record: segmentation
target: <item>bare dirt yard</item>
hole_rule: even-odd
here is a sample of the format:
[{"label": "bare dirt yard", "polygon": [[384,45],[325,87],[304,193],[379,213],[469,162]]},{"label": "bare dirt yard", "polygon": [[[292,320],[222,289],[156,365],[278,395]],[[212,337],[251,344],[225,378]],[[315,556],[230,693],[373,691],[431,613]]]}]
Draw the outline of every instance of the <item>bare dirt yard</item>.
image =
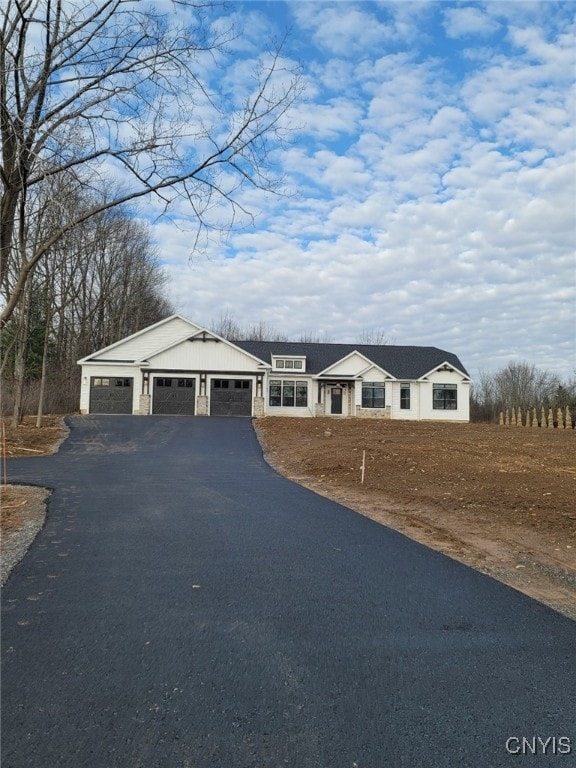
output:
[{"label": "bare dirt yard", "polygon": [[[315,491],[526,593],[576,620],[576,430],[538,429],[477,424],[460,424],[324,418],[304,419],[269,417],[255,422],[268,461],[282,474]],[[366,452],[364,485],[361,481],[362,451]]]},{"label": "bare dirt yard", "polygon": [[[26,552],[31,542],[44,523],[46,503],[49,492],[44,488],[10,485],[2,458],[0,496],[0,584],[4,584],[14,566]],[[46,416],[43,420],[43,427],[37,428],[35,417],[27,417],[22,425],[15,428],[8,419],[2,421],[2,442],[0,457],[25,457],[53,454],[69,432],[64,424],[62,416]]]},{"label": "bare dirt yard", "polygon": [[[254,421],[268,461],[281,473],[315,491],[473,567],[525,593],[576,620],[576,430],[538,429],[472,424],[415,423],[371,420],[267,418]],[[45,417],[43,428],[37,429],[32,418],[16,429],[5,423],[7,456],[34,456],[53,453],[68,432],[60,416]],[[44,493],[10,484],[1,494],[2,553],[11,537],[44,514]],[[366,454],[364,485],[360,484],[363,450]]]}]

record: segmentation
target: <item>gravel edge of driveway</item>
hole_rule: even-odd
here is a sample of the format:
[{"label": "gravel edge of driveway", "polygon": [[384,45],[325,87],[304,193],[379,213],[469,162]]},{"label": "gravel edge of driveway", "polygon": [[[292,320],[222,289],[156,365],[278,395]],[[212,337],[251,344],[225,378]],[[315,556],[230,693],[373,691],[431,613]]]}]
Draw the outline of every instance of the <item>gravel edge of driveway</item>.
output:
[{"label": "gravel edge of driveway", "polygon": [[0,575],[0,586],[4,586],[14,568],[23,558],[37,535],[43,527],[46,519],[47,502],[51,492],[48,488],[33,486],[18,486],[19,490],[25,492],[27,497],[27,507],[24,520],[17,530],[8,531],[3,534],[1,546]]}]

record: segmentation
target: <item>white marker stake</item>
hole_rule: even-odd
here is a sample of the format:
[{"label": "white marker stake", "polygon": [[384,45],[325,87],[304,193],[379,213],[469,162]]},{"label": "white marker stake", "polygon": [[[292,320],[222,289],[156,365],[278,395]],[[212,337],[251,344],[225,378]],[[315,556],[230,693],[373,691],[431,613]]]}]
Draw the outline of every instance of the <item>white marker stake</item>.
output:
[{"label": "white marker stake", "polygon": [[365,468],[365,457],[366,453],[364,449],[363,454],[363,459],[361,467],[361,484],[364,484]]}]

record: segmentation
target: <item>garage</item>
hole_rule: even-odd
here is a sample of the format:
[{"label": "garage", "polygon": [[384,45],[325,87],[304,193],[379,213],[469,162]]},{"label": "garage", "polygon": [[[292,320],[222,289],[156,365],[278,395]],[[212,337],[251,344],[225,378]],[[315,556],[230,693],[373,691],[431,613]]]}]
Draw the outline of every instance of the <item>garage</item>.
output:
[{"label": "garage", "polygon": [[195,415],[195,382],[194,378],[154,377],[153,385],[152,413],[157,414],[180,415]]},{"label": "garage", "polygon": [[90,384],[90,413],[99,414],[132,414],[133,410],[133,378],[121,377],[92,377]]},{"label": "garage", "polygon": [[212,379],[211,384],[210,415],[235,416],[252,416],[252,381],[247,379]]}]

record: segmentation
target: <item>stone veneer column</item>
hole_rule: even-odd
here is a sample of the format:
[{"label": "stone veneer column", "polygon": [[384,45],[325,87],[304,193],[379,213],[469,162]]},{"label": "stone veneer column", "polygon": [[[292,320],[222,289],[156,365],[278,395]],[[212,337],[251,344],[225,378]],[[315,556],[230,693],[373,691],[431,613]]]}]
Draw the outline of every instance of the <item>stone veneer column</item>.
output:
[{"label": "stone veneer column", "polygon": [[315,408],[314,415],[319,417],[321,416],[325,416],[325,404],[323,403],[315,403]]},{"label": "stone veneer column", "polygon": [[208,397],[205,395],[198,395],[196,402],[196,416],[208,416]]},{"label": "stone veneer column", "polygon": [[256,418],[265,417],[265,402],[264,397],[254,397],[254,404],[253,409],[255,419]]},{"label": "stone veneer column", "polygon": [[135,415],[150,415],[150,410],[151,396],[148,394],[141,394],[139,397],[139,408]]}]

